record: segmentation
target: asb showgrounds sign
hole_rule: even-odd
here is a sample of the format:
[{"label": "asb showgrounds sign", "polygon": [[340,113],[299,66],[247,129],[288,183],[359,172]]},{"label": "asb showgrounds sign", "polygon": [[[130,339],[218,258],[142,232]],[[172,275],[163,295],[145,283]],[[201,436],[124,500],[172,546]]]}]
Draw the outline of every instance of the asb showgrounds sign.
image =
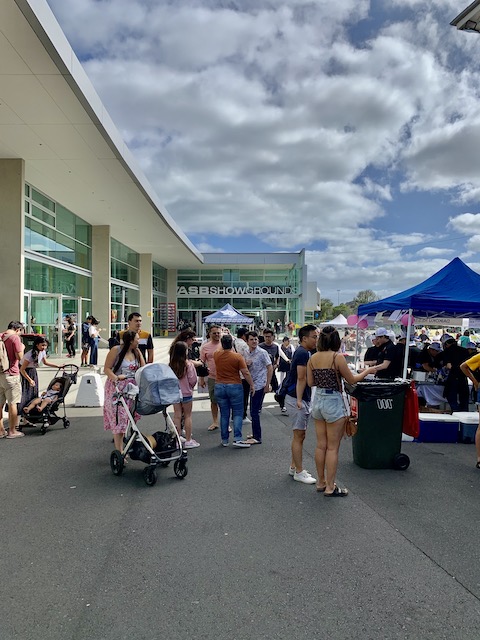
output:
[{"label": "asb showgrounds sign", "polygon": [[220,296],[224,295],[243,296],[274,296],[289,295],[294,293],[291,286],[221,286],[217,285],[209,286],[201,286],[194,285],[190,286],[177,286],[177,296]]}]

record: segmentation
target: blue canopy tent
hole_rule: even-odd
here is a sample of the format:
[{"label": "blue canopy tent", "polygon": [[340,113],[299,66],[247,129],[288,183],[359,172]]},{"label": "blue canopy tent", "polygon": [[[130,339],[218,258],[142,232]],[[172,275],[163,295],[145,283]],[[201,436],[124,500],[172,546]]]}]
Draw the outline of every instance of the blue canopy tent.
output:
[{"label": "blue canopy tent", "polygon": [[[480,317],[480,275],[468,267],[462,260],[457,257],[439,271],[421,283],[409,289],[384,299],[358,306],[358,316],[369,315],[391,311],[403,311],[417,318],[451,318],[460,317],[465,318]],[[407,325],[407,344],[410,338],[411,323]],[[404,378],[406,374],[406,361],[404,371]]]},{"label": "blue canopy tent", "polygon": [[253,323],[253,319],[238,312],[234,307],[229,304],[227,304],[219,310],[203,318],[203,323],[211,323],[234,324],[245,324],[249,325]]},{"label": "blue canopy tent", "polygon": [[423,282],[409,289],[384,299],[358,306],[358,315],[369,315],[381,312],[400,310],[411,311],[414,316],[423,317],[480,317],[480,275],[467,266],[462,260],[457,257],[439,271]]}]

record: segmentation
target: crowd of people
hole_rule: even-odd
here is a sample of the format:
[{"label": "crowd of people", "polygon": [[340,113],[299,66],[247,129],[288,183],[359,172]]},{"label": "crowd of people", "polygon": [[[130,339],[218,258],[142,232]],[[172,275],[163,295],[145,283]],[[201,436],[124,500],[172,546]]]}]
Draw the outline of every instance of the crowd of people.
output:
[{"label": "crowd of people", "polygon": [[[261,412],[266,392],[274,392],[282,414],[290,417],[292,424],[291,460],[288,472],[295,481],[313,485],[327,497],[345,497],[349,491],[336,485],[338,453],[349,409],[342,392],[343,379],[351,385],[372,374],[379,379],[393,379],[401,376],[407,346],[404,334],[396,335],[381,326],[365,338],[371,342],[364,355],[364,368],[355,373],[347,362],[343,348],[344,340],[333,326],[319,328],[312,324],[300,328],[296,347],[287,335],[277,344],[275,328],[265,327],[262,332],[239,327],[235,338],[226,327],[210,325],[206,341],[200,344],[193,329],[187,326],[173,340],[169,353],[169,365],[179,380],[183,400],[173,406],[174,422],[186,449],[201,446],[193,436],[193,393],[197,385],[208,392],[211,416],[209,431],[220,430],[221,445],[234,447],[245,449],[262,444]],[[455,337],[445,332],[429,336],[425,329],[417,333],[409,345],[408,364],[411,371],[423,371],[442,380],[445,398],[453,411],[467,411],[469,403],[468,378],[471,382],[479,403],[480,355],[469,331]],[[0,419],[0,438],[17,438],[25,435],[19,428],[20,415],[27,423],[29,412],[37,406],[51,402],[51,396],[39,397],[37,368],[43,364],[52,367],[63,366],[46,359],[48,341],[42,336],[36,337],[30,350],[26,354],[20,338],[23,328],[22,322],[12,322],[0,337],[9,365],[0,366],[0,404],[8,402],[9,420],[8,433]],[[104,428],[112,432],[116,448],[122,449],[123,438],[128,425],[128,414],[112,402],[114,394],[132,381],[138,368],[154,361],[153,336],[142,328],[142,317],[138,312],[129,315],[127,328],[117,335],[106,358],[104,370],[106,375],[104,414]],[[96,363],[96,345],[99,333],[97,320],[90,315],[82,325],[82,364],[86,363],[86,351]],[[314,419],[317,442],[315,451],[316,477],[303,468],[303,445],[310,416]],[[71,342],[77,328],[71,318],[66,318],[65,342]],[[480,469],[480,426],[476,434],[477,466]],[[251,433],[244,437],[242,429],[251,424]],[[67,349],[69,356],[76,352],[71,344]]]}]

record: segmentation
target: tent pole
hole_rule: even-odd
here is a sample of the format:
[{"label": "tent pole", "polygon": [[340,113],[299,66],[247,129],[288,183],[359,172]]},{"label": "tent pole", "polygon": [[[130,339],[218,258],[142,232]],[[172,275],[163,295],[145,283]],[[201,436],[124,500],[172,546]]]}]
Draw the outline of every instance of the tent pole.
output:
[{"label": "tent pole", "polygon": [[412,309],[409,309],[408,314],[408,320],[406,338],[405,354],[404,361],[403,374],[403,378],[406,379],[407,377],[408,360],[409,352],[410,339],[411,335]]}]

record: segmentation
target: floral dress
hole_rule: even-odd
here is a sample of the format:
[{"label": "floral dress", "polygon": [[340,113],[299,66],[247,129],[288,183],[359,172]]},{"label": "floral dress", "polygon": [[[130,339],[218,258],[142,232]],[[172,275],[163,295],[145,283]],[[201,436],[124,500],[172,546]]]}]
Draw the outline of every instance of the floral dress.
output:
[{"label": "floral dress", "polygon": [[[121,403],[115,405],[113,398],[116,388],[115,383],[108,378],[105,385],[104,416],[104,429],[115,434],[125,433],[129,423],[129,415]],[[140,366],[140,364],[137,359],[131,361],[124,359],[120,367],[116,372],[116,375],[123,375],[127,376],[125,380],[121,380],[117,384],[119,390],[123,391],[128,384],[135,381],[135,373]],[[130,411],[132,410],[135,402],[135,398],[129,398],[125,400]],[[136,423],[141,416],[136,411],[133,417]]]}]

